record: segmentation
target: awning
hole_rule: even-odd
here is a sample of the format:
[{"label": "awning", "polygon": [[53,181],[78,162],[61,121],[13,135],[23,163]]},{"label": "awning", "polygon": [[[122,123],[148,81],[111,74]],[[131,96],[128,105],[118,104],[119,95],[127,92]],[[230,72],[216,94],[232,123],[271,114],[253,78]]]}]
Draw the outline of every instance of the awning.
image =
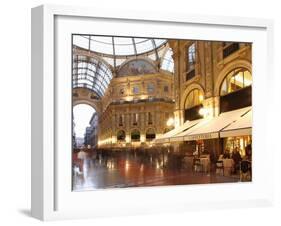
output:
[{"label": "awning", "polygon": [[203,119],[198,119],[200,120],[187,121],[181,126],[174,129],[170,131],[155,139],[154,142],[159,144],[160,143],[169,143],[171,138],[175,137],[175,136],[183,131],[187,130],[195,125],[201,121]]},{"label": "awning", "polygon": [[209,119],[205,119],[190,129],[185,131],[182,133],[176,135],[177,139],[181,139],[185,141],[195,140],[210,139],[219,138],[220,136],[220,131],[221,131],[235,122],[243,115],[251,110],[251,107],[248,107],[240,109],[223,113],[216,117]]},{"label": "awning", "polygon": [[170,137],[170,142],[178,142],[183,141],[183,137],[178,135],[181,134],[187,131],[189,131],[198,124],[203,121],[205,120],[203,119],[197,119],[199,120],[187,121],[189,122],[183,125],[185,126],[182,126],[182,128],[180,132]]},{"label": "awning", "polygon": [[251,135],[252,133],[252,110],[250,110],[250,111],[243,115],[236,121],[222,130],[220,133],[220,137],[225,137],[238,136],[242,136]]}]

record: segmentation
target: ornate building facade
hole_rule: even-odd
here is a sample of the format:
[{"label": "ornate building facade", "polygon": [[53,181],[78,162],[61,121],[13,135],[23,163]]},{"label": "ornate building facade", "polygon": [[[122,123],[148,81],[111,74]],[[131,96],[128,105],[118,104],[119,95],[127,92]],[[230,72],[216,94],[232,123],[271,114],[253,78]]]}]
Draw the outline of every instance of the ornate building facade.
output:
[{"label": "ornate building facade", "polygon": [[[143,40],[133,39],[133,43],[134,49],[133,54],[124,55],[116,53],[116,50],[121,47],[116,44],[117,38],[111,44],[113,45],[115,54],[104,54],[94,51],[90,51],[75,45],[73,49],[73,105],[82,104],[89,104],[95,109],[98,117],[98,126],[97,131],[98,143],[98,148],[122,148],[149,147],[153,139],[166,132],[173,129],[174,125],[167,125],[167,121],[174,118],[174,88],[173,61],[169,44],[166,40],[142,39]],[[141,49],[145,47],[149,49]],[[128,48],[132,47],[127,45]]]},{"label": "ornate building facade", "polygon": [[151,141],[159,135],[164,133],[170,129],[166,124],[168,119],[173,117],[174,108],[173,89],[173,76],[169,74],[159,73],[154,74],[150,74],[130,76],[125,76],[113,78],[109,87],[109,93],[105,95],[103,102],[104,109],[100,121],[99,146],[122,147],[128,147],[145,146],[149,145]]},{"label": "ornate building facade", "polygon": [[[205,118],[213,118],[218,116],[222,113],[231,111],[251,106],[252,94],[251,88],[252,82],[252,52],[250,43],[221,42],[211,41],[176,40],[178,41],[170,41],[170,45],[173,51],[173,57],[175,65],[175,74],[174,78],[175,94],[175,123],[176,128],[182,126],[185,122]],[[235,144],[231,145],[227,144],[227,139],[204,139],[194,138],[196,143],[203,144],[208,153],[214,150],[219,154],[228,146],[237,147],[244,153],[245,148],[251,141],[251,136],[239,137],[237,141],[232,141],[240,144]],[[182,142],[172,144],[178,147]],[[240,145],[241,142],[245,144]],[[189,147],[184,146],[185,149]]]},{"label": "ornate building facade", "polygon": [[[86,41],[83,47],[82,41],[74,42],[73,51],[73,104],[87,103],[96,109],[98,120],[98,148],[116,148],[149,147],[154,139],[159,137],[171,129],[181,127],[185,122],[206,118],[212,118],[224,113],[251,106],[252,62],[252,52],[250,43],[245,43],[209,41],[149,39],[143,39],[131,38],[129,45],[128,38],[119,38],[109,37],[109,42],[99,42],[99,38],[88,36],[84,37]],[[224,147],[229,146],[228,139],[204,139],[198,143],[203,143],[206,150],[216,149],[220,153]],[[252,141],[250,135],[238,139],[234,138],[231,142],[235,145],[244,141],[243,148]],[[176,142],[171,144],[178,150],[184,142]],[[93,47],[103,43],[103,50]],[[121,50],[124,46],[132,52]],[[107,51],[108,46],[113,49]],[[147,44],[145,48],[141,45]]]}]

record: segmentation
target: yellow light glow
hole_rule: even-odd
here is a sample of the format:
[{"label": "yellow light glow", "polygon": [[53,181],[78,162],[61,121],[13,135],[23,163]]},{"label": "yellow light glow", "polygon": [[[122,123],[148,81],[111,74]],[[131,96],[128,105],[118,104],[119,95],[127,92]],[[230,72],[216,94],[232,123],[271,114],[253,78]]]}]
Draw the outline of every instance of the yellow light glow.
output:
[{"label": "yellow light glow", "polygon": [[126,171],[129,169],[130,165],[128,161],[126,159],[125,168]]},{"label": "yellow light glow", "polygon": [[113,136],[112,138],[112,142],[114,145],[117,141],[116,136]]},{"label": "yellow light glow", "polygon": [[130,141],[130,136],[128,135],[126,135],[125,141],[127,142],[125,143],[129,143]]},{"label": "yellow light glow", "polygon": [[174,125],[174,118],[169,118],[166,124],[168,125],[166,126],[170,126]]},{"label": "yellow light glow", "polygon": [[204,98],[203,95],[199,95],[199,101],[202,102]]},{"label": "yellow light glow", "polygon": [[126,99],[126,101],[132,101],[133,97],[132,96],[128,96],[124,99]]},{"label": "yellow light glow", "polygon": [[205,117],[208,112],[209,111],[205,108],[200,108],[199,113],[200,115]]}]

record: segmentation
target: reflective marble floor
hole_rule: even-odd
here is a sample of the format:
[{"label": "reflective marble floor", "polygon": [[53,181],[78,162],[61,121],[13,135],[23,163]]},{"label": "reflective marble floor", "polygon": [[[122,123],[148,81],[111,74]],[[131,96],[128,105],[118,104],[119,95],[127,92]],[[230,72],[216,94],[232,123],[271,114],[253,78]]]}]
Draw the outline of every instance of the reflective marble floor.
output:
[{"label": "reflective marble floor", "polygon": [[192,170],[181,165],[179,166],[170,164],[171,160],[165,155],[153,156],[139,156],[133,153],[122,153],[112,156],[109,155],[105,156],[98,155],[94,157],[87,156],[84,160],[74,159],[73,174],[73,191],[83,191],[108,188],[137,187],[149,186],[174,185],[201,184],[232,182],[238,182],[239,178],[227,176],[217,175],[214,173],[193,172]]}]

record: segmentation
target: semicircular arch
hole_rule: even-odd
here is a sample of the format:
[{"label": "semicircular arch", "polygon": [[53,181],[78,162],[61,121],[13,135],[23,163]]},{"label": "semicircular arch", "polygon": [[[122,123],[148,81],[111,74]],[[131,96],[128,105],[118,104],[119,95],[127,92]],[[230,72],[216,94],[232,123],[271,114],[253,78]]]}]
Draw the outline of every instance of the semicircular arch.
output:
[{"label": "semicircular arch", "polygon": [[195,83],[195,82],[191,84],[184,90],[181,100],[180,105],[181,109],[184,109],[185,107],[185,102],[187,97],[192,90],[197,89],[202,92],[203,96],[205,96],[205,91],[203,87],[198,83]]},{"label": "semicircular arch", "polygon": [[227,75],[232,71],[237,68],[244,68],[251,72],[252,74],[252,70],[251,63],[249,61],[243,60],[239,60],[230,64],[223,68],[223,69],[219,74],[216,81],[214,91],[214,95],[216,96],[220,96],[220,88],[222,83]]}]

